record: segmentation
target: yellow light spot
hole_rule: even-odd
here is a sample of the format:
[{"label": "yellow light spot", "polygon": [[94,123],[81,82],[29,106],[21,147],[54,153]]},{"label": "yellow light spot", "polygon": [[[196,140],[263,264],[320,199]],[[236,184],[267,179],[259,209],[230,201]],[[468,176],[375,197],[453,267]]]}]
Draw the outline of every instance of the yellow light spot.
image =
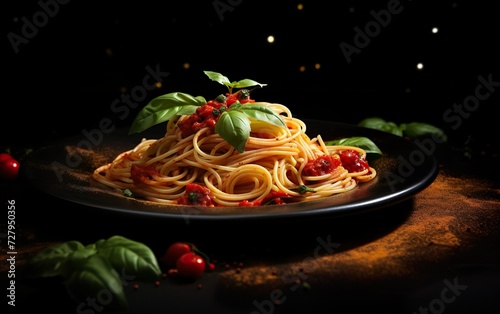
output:
[{"label": "yellow light spot", "polygon": [[303,4],[299,4],[298,3],[297,8],[299,11],[303,9]]},{"label": "yellow light spot", "polygon": [[189,69],[190,68],[190,64],[187,62],[183,64],[183,68],[185,69]]},{"label": "yellow light spot", "polygon": [[160,82],[156,82],[155,84],[156,88],[160,89],[162,87],[162,83]]},{"label": "yellow light spot", "polygon": [[319,70],[321,67],[322,66],[318,63],[315,64],[315,69]]},{"label": "yellow light spot", "polygon": [[304,66],[300,66],[299,70],[300,72],[304,72],[306,69],[306,67]]},{"label": "yellow light spot", "polygon": [[275,40],[274,36],[270,35],[267,37],[268,44],[269,43],[273,43]]}]

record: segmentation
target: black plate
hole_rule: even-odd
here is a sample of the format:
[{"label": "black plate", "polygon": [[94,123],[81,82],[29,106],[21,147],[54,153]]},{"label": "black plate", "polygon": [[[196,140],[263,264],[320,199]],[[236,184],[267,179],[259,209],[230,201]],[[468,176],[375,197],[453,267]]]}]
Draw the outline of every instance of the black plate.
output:
[{"label": "black plate", "polygon": [[112,160],[118,154],[134,147],[143,138],[159,138],[163,136],[165,126],[161,125],[153,128],[142,134],[128,135],[128,129],[117,129],[112,132],[106,133],[96,130],[87,131],[31,153],[23,166],[23,174],[37,188],[56,197],[79,204],[117,213],[181,220],[235,220],[303,218],[356,214],[383,208],[406,200],[424,189],[434,181],[438,173],[437,161],[432,152],[432,145],[424,147],[413,142],[381,131],[346,124],[312,120],[304,120],[307,126],[306,133],[311,137],[321,134],[325,141],[349,137],[360,136],[369,137],[385,154],[369,163],[378,171],[377,179],[360,185],[352,191],[322,199],[293,204],[250,207],[207,208],[165,205],[152,202],[134,199],[124,196],[119,192],[92,180],[91,173],[96,167]]}]

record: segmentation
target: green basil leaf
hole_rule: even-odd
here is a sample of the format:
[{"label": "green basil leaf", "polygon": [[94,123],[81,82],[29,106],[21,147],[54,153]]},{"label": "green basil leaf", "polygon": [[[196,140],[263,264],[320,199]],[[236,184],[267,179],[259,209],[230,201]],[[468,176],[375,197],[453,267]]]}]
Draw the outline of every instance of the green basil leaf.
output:
[{"label": "green basil leaf", "polygon": [[316,190],[312,188],[310,188],[305,185],[299,185],[298,187],[294,188],[293,188],[290,190],[296,191],[301,194],[305,194],[309,192],[310,193],[316,193]]},{"label": "green basil leaf", "polygon": [[228,87],[231,94],[233,88],[242,88],[254,86],[258,86],[262,87],[268,85],[266,84],[262,84],[253,80],[249,79],[245,79],[238,81],[231,82],[227,77],[217,72],[209,71],[204,71],[204,72],[210,79]]},{"label": "green basil leaf", "polygon": [[246,104],[238,108],[239,110],[250,118],[262,121],[271,123],[278,126],[286,127],[286,125],[282,118],[271,109],[263,104],[254,103],[252,104]]},{"label": "green basil leaf", "polygon": [[387,123],[384,119],[377,117],[370,117],[372,118],[367,118],[359,122],[358,125],[364,127],[376,129],[380,129]]},{"label": "green basil leaf", "polygon": [[96,245],[94,244],[89,244],[85,246],[85,249],[94,250],[96,250]]},{"label": "green basil leaf", "polygon": [[51,246],[44,249],[39,252],[31,258],[28,261],[23,269],[24,275],[27,277],[49,277],[63,275],[66,269],[65,264],[67,262],[67,258],[76,251],[80,250],[84,248],[83,244],[77,241],[69,241],[64,243]]},{"label": "green basil leaf", "polygon": [[443,130],[430,124],[418,122],[411,122],[413,123],[402,124],[400,125],[401,131],[402,129],[403,134],[411,138],[415,138],[431,136],[436,136],[445,141],[447,140],[447,136]]},{"label": "green basil leaf", "polygon": [[245,114],[238,110],[231,110],[223,113],[220,117],[215,127],[216,134],[218,134],[231,145],[240,153],[243,153],[247,141],[250,135],[251,128],[250,127],[250,122],[248,118]]},{"label": "green basil leaf", "polygon": [[403,135],[402,131],[401,130],[398,125],[393,122],[388,122],[385,124],[380,126],[379,130],[396,135],[397,136],[402,137]]},{"label": "green basil leaf", "polygon": [[379,148],[373,141],[366,137],[352,137],[350,138],[346,138],[330,141],[325,143],[325,144],[330,145],[336,145],[353,146],[358,147],[366,151],[367,154],[373,154],[382,155],[382,151]]},{"label": "green basil leaf", "polygon": [[67,278],[69,276],[74,272],[82,268],[86,263],[89,257],[93,256],[97,253],[96,249],[90,246],[85,247],[80,249],[73,252],[68,256],[63,268],[62,272],[62,276]]},{"label": "green basil leaf", "polygon": [[403,133],[399,127],[393,122],[388,122],[381,118],[377,117],[371,117],[373,118],[369,118],[365,119],[358,123],[359,126],[375,129],[394,134],[395,135],[402,137]]},{"label": "green basil leaf", "polygon": [[133,122],[128,134],[139,133],[157,124],[167,121],[177,115],[185,115],[194,113],[198,107],[206,104],[206,100],[201,96],[194,97],[188,94],[177,92],[173,92],[155,98],[148,103],[138,114]]},{"label": "green basil leaf", "polygon": [[249,79],[245,79],[235,82],[231,83],[233,84],[232,87],[237,88],[242,88],[254,86],[258,86],[257,85],[261,87],[267,86],[267,84],[262,84],[253,80]]},{"label": "green basil leaf", "polygon": [[243,105],[238,101],[234,102],[233,105],[232,103],[228,109],[229,110],[239,110]]},{"label": "green basil leaf", "polygon": [[228,86],[228,84],[232,84],[231,83],[227,77],[219,73],[211,71],[204,71],[205,74],[212,80],[224,85]]},{"label": "green basil leaf", "polygon": [[73,252],[69,255],[68,256],[68,260],[77,266],[78,266],[79,262],[87,259],[91,256],[97,253],[97,251],[96,247],[92,245],[88,245]]},{"label": "green basil leaf", "polygon": [[123,284],[120,275],[104,257],[98,254],[94,254],[85,259],[81,266],[70,274],[66,279],[64,283],[68,292],[75,301],[80,302],[86,302],[89,298],[106,297],[109,302],[105,305],[107,309],[121,309],[126,308],[128,304],[123,288]]},{"label": "green basil leaf", "polygon": [[113,236],[97,245],[98,254],[106,258],[116,270],[123,270],[128,274],[135,276],[137,280],[150,281],[156,280],[161,275],[161,271],[155,256],[151,249],[142,243],[125,238],[121,236]]}]

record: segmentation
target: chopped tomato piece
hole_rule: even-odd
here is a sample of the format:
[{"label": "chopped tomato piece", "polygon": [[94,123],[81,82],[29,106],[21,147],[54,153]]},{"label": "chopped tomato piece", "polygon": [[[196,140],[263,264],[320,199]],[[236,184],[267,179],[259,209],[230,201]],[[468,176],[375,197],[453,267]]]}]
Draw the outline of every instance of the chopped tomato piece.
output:
[{"label": "chopped tomato piece", "polygon": [[366,160],[361,158],[358,151],[351,150],[347,150],[340,153],[340,157],[342,162],[343,167],[350,172],[360,172],[365,170],[369,168],[369,164]]},{"label": "chopped tomato piece", "polygon": [[318,157],[314,160],[309,161],[304,167],[303,174],[307,176],[318,176],[327,174],[332,172],[341,164],[340,159],[336,156],[327,155]]},{"label": "chopped tomato piece", "polygon": [[181,205],[196,205],[210,207],[214,207],[215,204],[211,196],[210,190],[206,187],[195,183],[191,183],[186,186],[185,194],[177,200],[177,203]]},{"label": "chopped tomato piece", "polygon": [[134,182],[134,183],[138,184],[139,183],[146,183],[151,180],[152,180],[154,176],[158,176],[161,174],[159,174],[154,166],[146,166],[134,164],[131,167],[131,177]]},{"label": "chopped tomato piece", "polygon": [[254,206],[269,205],[274,204],[278,205],[287,203],[283,200],[286,198],[290,198],[291,196],[284,192],[280,191],[271,191],[263,200],[259,201],[247,201],[249,200],[240,201],[239,204],[240,207],[249,207]]}]

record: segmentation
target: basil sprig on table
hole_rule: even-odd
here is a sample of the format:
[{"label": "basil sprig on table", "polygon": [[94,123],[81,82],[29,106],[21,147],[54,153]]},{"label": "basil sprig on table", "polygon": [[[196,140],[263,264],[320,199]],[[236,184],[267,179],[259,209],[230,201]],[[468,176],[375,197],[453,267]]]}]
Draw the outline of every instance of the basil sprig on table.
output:
[{"label": "basil sprig on table", "polygon": [[70,241],[48,247],[42,250],[30,259],[23,270],[25,276],[29,278],[38,277],[50,277],[61,276],[70,295],[76,302],[86,302],[87,298],[94,298],[104,291],[112,296],[107,307],[112,308],[124,308],[128,306],[123,287],[129,280],[149,282],[155,282],[161,275],[161,271],[154,253],[145,244],[116,235],[85,246],[80,241]]},{"label": "basil sprig on table", "polygon": [[[279,115],[262,103],[251,103],[243,105],[237,101],[221,113],[214,130],[218,134],[239,152],[243,152],[250,134],[252,121],[260,121],[282,127],[287,126]],[[138,114],[129,130],[129,134],[139,133],[157,124],[167,121],[176,116],[193,114],[199,106],[205,105],[208,102],[201,96],[196,97],[180,92],[173,92],[155,98],[148,103]],[[209,78],[225,86],[229,89],[229,93],[233,93],[233,88],[244,88],[254,86],[266,87],[266,84],[262,84],[250,79],[246,79],[232,82],[226,77],[219,73],[210,71],[203,71]]]},{"label": "basil sprig on table", "polygon": [[359,126],[375,129],[390,133],[401,137],[406,136],[413,139],[421,137],[435,136],[444,141],[446,141],[447,137],[444,131],[437,127],[427,123],[419,122],[404,123],[397,125],[395,122],[387,121],[379,117],[370,117],[372,118],[367,118],[358,123]]}]

